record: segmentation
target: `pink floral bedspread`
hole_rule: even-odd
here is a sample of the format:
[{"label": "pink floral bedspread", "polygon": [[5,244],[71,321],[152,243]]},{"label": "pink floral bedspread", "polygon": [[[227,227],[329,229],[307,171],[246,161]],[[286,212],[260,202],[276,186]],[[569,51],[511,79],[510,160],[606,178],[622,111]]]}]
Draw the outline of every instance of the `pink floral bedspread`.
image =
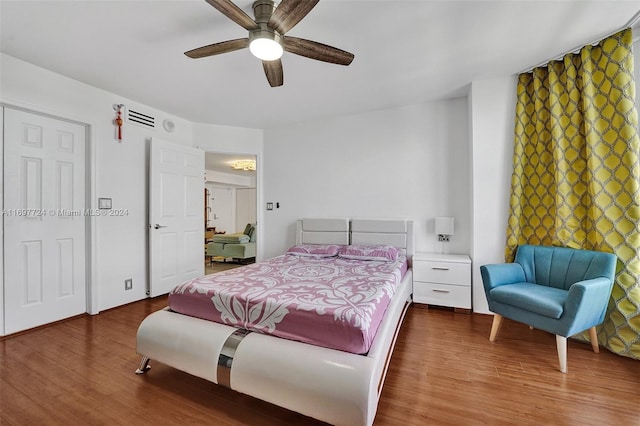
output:
[{"label": "pink floral bedspread", "polygon": [[343,259],[338,257],[324,258],[300,257],[286,254],[262,262],[190,280],[176,287],[169,295],[170,310],[187,315],[316,345],[360,354],[368,352],[387,307],[407,269],[406,257],[401,255],[395,263]]}]

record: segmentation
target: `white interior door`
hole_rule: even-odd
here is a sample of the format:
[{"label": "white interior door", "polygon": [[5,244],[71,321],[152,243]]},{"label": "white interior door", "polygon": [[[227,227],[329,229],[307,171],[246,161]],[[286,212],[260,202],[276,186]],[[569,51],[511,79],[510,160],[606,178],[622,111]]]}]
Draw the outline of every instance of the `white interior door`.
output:
[{"label": "white interior door", "polygon": [[204,199],[203,195],[204,183],[204,151],[159,139],[153,138],[151,142],[150,159],[149,223],[150,269],[149,295],[153,297],[167,293],[175,286],[187,280],[204,274]]},{"label": "white interior door", "polygon": [[236,227],[234,214],[234,203],[235,189],[228,187],[222,187],[214,186],[211,191],[211,196],[212,200],[211,204],[212,212],[212,222],[216,229],[216,232],[225,232],[228,234],[236,232]]},{"label": "white interior door", "polygon": [[4,108],[4,291],[5,333],[9,334],[86,312],[86,225],[87,215],[85,199],[85,146],[86,130],[84,126],[31,113]]}]

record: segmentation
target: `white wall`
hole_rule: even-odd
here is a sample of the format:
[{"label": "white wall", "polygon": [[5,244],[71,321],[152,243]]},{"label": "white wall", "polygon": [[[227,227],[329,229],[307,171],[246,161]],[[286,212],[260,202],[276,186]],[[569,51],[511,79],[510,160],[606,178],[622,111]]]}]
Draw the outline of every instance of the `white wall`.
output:
[{"label": "white wall", "polygon": [[509,211],[509,200],[513,150],[516,85],[515,76],[497,79],[478,81],[472,83],[468,97],[472,148],[472,186],[473,184],[471,255],[473,263],[472,274],[472,300],[474,312],[489,313],[479,268],[483,264],[504,262],[507,220]]},{"label": "white wall", "polygon": [[434,232],[433,218],[437,216],[454,216],[456,230],[447,250],[452,253],[468,253],[470,238],[470,159],[468,138],[466,98],[414,105],[266,130],[264,137],[264,202],[274,202],[274,211],[265,211],[265,203],[259,203],[257,212],[263,212],[267,244],[265,257],[271,257],[282,253],[295,242],[295,220],[304,217],[374,217],[407,218],[415,221],[416,251],[440,251],[441,247]]},{"label": "white wall", "polygon": [[[156,137],[205,149],[262,155],[262,131],[215,125],[195,124],[115,94],[76,81],[4,54],[0,54],[0,102],[80,122],[89,125],[90,207],[95,208],[99,197],[112,198],[114,209],[128,209],[129,215],[122,217],[100,217],[91,219],[92,249],[90,256],[92,260],[90,302],[91,313],[145,298],[148,277],[147,267],[148,203],[147,189],[148,181],[147,137]],[[176,123],[174,133],[167,133],[162,128],[148,129],[125,123],[122,142],[116,141],[113,121],[115,114],[112,105],[120,103],[156,117],[156,124],[168,117]],[[133,290],[124,291],[125,278],[133,278]],[[0,318],[3,306],[0,302]]]},{"label": "white wall", "polygon": [[247,223],[256,223],[257,219],[256,212],[257,205],[256,204],[256,188],[238,188],[236,191],[236,222],[239,232],[243,231]]},{"label": "white wall", "polygon": [[[93,217],[93,260],[91,302],[91,311],[95,312],[146,297],[147,265],[147,138],[151,136],[188,144],[192,144],[193,138],[191,123],[117,95],[95,88],[2,54],[0,91],[2,100],[5,104],[18,106],[90,125],[89,150],[91,158],[89,172],[91,193],[89,198],[92,208],[96,206],[98,197],[112,198],[113,209],[128,209],[128,217]],[[156,116],[159,122],[170,117],[176,124],[176,131],[171,134],[159,129],[146,129],[125,123],[122,142],[116,140],[112,121],[115,116],[113,104],[121,103]],[[123,283],[126,278],[133,278],[133,289],[125,292]]]}]

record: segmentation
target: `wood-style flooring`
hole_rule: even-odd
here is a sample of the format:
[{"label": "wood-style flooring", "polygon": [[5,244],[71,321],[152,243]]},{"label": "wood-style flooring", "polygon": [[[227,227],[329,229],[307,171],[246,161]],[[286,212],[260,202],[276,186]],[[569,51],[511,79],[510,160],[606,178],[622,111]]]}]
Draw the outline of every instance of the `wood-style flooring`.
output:
[{"label": "wood-style flooring", "polygon": [[[375,425],[640,425],[640,361],[615,355],[602,348],[600,355],[592,352],[589,344],[570,340],[568,352],[568,374],[559,373],[554,336],[506,320],[496,342],[489,343],[490,316],[411,306],[399,336],[379,405]],[[140,361],[135,348],[136,328],[146,315],[166,305],[166,296],[127,305],[92,316],[83,316],[0,340],[0,425],[258,425],[318,425],[322,423],[221,387],[155,362],[148,374],[141,376],[133,374]]]},{"label": "wood-style flooring", "polygon": [[210,263],[205,263],[205,274],[207,275],[228,270],[237,268],[244,265],[239,263],[223,262],[212,262]]}]

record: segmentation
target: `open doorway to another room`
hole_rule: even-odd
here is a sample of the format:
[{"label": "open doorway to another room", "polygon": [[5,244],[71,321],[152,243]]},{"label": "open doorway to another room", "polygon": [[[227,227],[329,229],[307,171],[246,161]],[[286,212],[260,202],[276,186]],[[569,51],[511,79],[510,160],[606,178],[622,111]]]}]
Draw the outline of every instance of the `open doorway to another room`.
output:
[{"label": "open doorway to another room", "polygon": [[206,152],[205,157],[205,187],[204,191],[205,203],[205,273],[210,274],[255,262],[256,251],[257,201],[256,157],[252,155],[233,154]]}]

